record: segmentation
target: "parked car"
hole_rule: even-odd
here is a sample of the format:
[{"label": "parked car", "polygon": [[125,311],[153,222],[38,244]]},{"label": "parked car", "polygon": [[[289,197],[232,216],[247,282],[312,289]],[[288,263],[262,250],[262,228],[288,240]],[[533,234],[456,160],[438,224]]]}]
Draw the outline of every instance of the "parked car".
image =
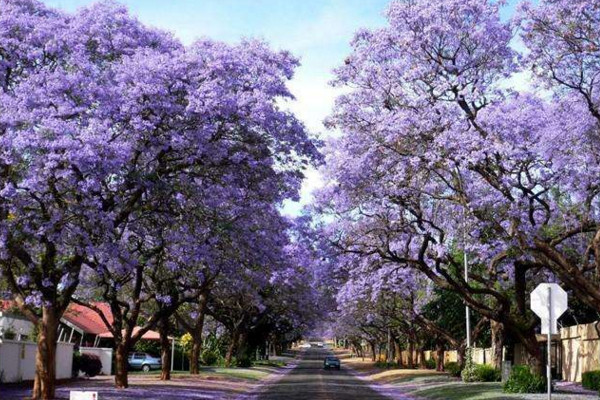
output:
[{"label": "parked car", "polygon": [[324,361],[324,369],[328,369],[333,368],[340,370],[341,368],[341,363],[339,359],[339,358],[331,356],[327,356]]},{"label": "parked car", "polygon": [[312,347],[310,343],[304,343],[299,346],[301,348],[310,348]]},{"label": "parked car", "polygon": [[153,369],[161,369],[161,362],[160,358],[154,357],[146,353],[131,353],[128,358],[129,368],[133,370],[140,370],[145,372],[149,372]]},{"label": "parked car", "polygon": [[323,342],[317,342],[317,347],[323,348],[322,347],[324,346]]}]

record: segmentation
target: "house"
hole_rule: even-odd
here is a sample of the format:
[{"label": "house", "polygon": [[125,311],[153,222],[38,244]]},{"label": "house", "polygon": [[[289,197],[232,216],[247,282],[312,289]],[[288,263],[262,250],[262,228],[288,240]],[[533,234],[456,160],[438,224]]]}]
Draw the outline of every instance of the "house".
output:
[{"label": "house", "polygon": [[12,301],[0,300],[0,337],[8,339],[25,340],[29,340],[32,333],[33,325],[29,320],[16,311],[15,307]]},{"label": "house", "polygon": [[[80,347],[113,347],[113,336],[100,316],[93,310],[75,303],[71,303],[62,318],[58,331],[58,342],[65,343],[72,343]],[[34,328],[33,324],[19,312],[13,301],[5,300],[0,302],[0,337],[11,338],[19,340],[33,340]],[[108,303],[96,302],[92,304],[101,310],[109,323],[113,322],[112,312]],[[159,340],[159,332],[148,331],[141,337],[145,340]],[[135,327],[134,333],[141,328]]]}]

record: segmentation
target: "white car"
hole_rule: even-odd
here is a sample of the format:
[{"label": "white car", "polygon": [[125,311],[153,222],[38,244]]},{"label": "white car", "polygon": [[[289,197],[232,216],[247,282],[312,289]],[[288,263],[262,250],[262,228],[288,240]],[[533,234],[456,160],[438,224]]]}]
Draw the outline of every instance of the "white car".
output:
[{"label": "white car", "polygon": [[312,347],[310,343],[304,343],[299,346],[301,348],[310,348]]},{"label": "white car", "polygon": [[323,348],[322,347],[324,346],[323,342],[319,342],[317,343],[317,347]]}]

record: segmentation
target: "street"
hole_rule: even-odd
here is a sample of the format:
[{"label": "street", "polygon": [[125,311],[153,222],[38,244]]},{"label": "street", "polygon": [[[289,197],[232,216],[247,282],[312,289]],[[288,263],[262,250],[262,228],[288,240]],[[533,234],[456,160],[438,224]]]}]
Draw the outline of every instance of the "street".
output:
[{"label": "street", "polygon": [[323,369],[323,360],[326,355],[331,354],[330,350],[312,347],[301,353],[299,363],[292,371],[270,385],[258,396],[258,400],[301,399],[327,400],[334,399],[367,399],[374,400],[386,398],[375,391],[357,377],[351,374],[344,365],[343,358],[341,371]]}]

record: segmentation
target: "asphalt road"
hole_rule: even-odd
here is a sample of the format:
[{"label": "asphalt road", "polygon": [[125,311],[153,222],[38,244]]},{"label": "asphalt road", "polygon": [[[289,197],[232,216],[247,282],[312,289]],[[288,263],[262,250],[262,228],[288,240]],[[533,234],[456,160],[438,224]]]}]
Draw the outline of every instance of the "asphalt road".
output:
[{"label": "asphalt road", "polygon": [[332,353],[326,349],[313,347],[301,353],[298,365],[291,371],[280,379],[270,384],[267,389],[258,396],[258,400],[298,400],[302,399],[321,400],[352,400],[357,399],[382,400],[387,398],[376,392],[366,384],[347,370],[342,359],[342,367],[340,371],[323,369],[323,361],[325,356]]}]

